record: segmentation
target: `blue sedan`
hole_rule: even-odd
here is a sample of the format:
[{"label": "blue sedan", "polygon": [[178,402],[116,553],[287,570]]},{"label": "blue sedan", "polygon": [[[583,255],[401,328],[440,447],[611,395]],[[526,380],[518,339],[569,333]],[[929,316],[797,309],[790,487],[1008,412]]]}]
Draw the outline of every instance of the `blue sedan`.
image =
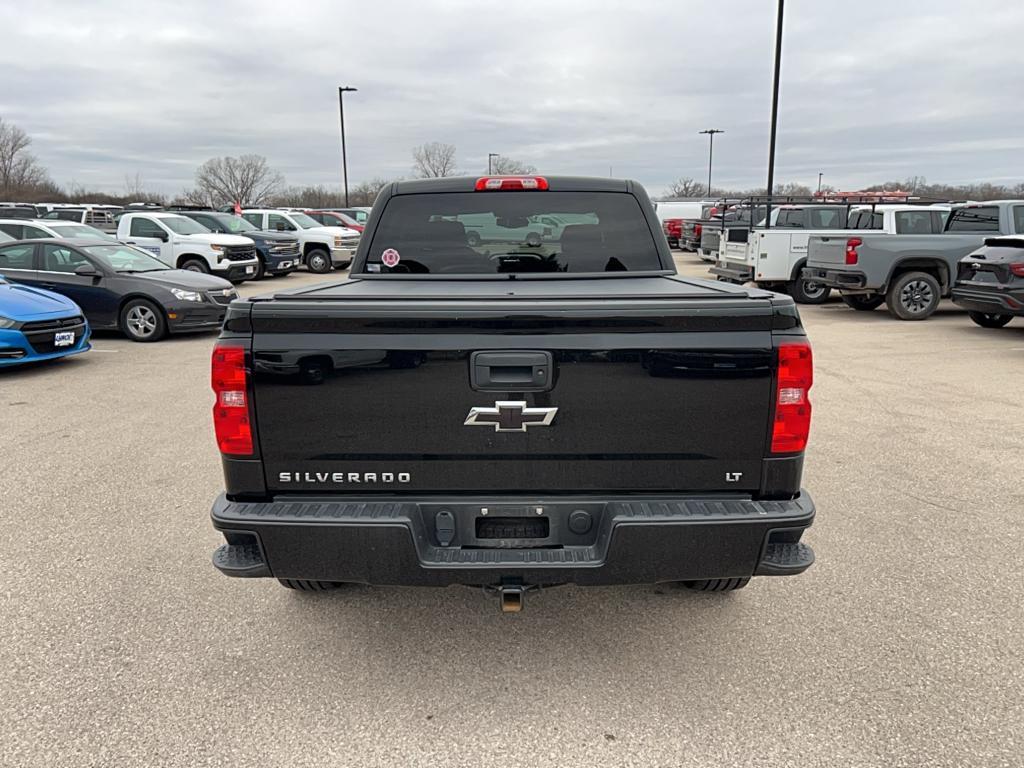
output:
[{"label": "blue sedan", "polygon": [[90,329],[81,309],[71,300],[50,291],[8,283],[0,274],[0,368],[28,362],[58,358],[89,351]]}]

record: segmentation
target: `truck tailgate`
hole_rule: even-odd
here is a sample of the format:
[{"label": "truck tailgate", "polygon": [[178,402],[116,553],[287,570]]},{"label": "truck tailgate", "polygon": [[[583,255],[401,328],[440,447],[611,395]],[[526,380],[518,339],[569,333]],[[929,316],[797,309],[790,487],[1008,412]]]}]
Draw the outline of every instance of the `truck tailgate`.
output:
[{"label": "truck tailgate", "polygon": [[750,491],[758,489],[770,426],[774,360],[770,294],[709,283],[652,277],[660,288],[624,298],[606,299],[599,279],[591,295],[551,297],[551,287],[498,281],[457,300],[449,298],[466,292],[446,281],[410,283],[400,299],[372,281],[352,281],[333,292],[297,294],[252,308],[255,422],[268,490],[280,492],[467,492]]},{"label": "truck tailgate", "polygon": [[840,236],[812,236],[808,242],[808,251],[807,266],[828,266],[845,263],[846,249],[846,244],[851,235],[844,234]]}]

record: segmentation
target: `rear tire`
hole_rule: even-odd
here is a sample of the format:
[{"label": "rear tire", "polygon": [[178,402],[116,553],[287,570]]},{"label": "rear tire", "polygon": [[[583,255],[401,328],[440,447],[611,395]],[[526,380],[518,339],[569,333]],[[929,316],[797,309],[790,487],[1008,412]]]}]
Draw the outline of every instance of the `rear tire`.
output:
[{"label": "rear tire", "polygon": [[692,581],[685,581],[680,583],[686,588],[694,591],[709,592],[722,592],[733,591],[744,588],[750,581],[750,577],[740,578],[711,579]]},{"label": "rear tire", "polygon": [[306,257],[306,264],[309,271],[314,273],[321,274],[330,272],[332,268],[330,254],[324,249],[317,248],[309,251]]},{"label": "rear tire", "polygon": [[322,592],[334,590],[340,588],[343,584],[340,582],[320,581],[285,579],[278,579],[279,583],[285,588],[297,591],[308,592]]},{"label": "rear tire", "polygon": [[981,327],[995,329],[1003,327],[1013,319],[1013,315],[1003,314],[996,314],[971,311],[968,313],[971,320]]},{"label": "rear tire", "polygon": [[853,294],[851,295],[842,295],[843,302],[849,307],[858,311],[873,311],[885,302],[885,297],[877,295]]},{"label": "rear tire", "polygon": [[938,307],[941,290],[938,280],[932,275],[925,272],[915,271],[902,274],[893,279],[886,294],[886,305],[891,315],[897,319],[910,321],[927,319]]},{"label": "rear tire", "polygon": [[819,283],[812,281],[805,280],[801,278],[789,284],[789,292],[796,302],[803,304],[822,304],[828,301],[831,292],[830,288]]}]

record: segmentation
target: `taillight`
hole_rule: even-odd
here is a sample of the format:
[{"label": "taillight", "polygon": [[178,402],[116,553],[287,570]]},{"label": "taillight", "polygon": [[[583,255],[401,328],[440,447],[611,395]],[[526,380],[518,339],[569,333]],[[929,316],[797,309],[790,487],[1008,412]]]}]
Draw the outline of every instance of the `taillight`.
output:
[{"label": "taillight", "polygon": [[213,412],[215,432],[219,449],[222,454],[248,456],[253,454],[253,445],[247,398],[247,375],[245,367],[245,351],[242,347],[217,345],[214,349],[211,362],[211,384],[216,396]]},{"label": "taillight", "polygon": [[813,383],[813,365],[811,347],[807,342],[781,344],[778,348],[778,366],[775,411],[771,448],[772,453],[796,453],[804,450],[808,439],[811,417],[811,405],[807,395]]},{"label": "taillight", "polygon": [[861,238],[855,238],[849,238],[846,243],[845,256],[845,264],[850,265],[854,265],[858,263],[858,256],[857,249],[863,242]]},{"label": "taillight", "polygon": [[532,177],[518,176],[511,177],[505,176],[501,177],[482,177],[477,179],[475,186],[475,191],[498,191],[521,190],[548,190],[548,182],[546,178],[537,176]]},{"label": "taillight", "polygon": [[1009,265],[1010,270],[1013,275],[1021,277],[1024,277],[1024,262],[1017,263],[1013,263]]}]

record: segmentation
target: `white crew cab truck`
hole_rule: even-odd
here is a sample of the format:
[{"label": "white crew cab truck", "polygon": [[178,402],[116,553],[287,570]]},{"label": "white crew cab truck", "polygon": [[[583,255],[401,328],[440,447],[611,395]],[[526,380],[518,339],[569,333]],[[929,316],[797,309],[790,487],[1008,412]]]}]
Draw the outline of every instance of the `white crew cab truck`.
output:
[{"label": "white crew cab truck", "polygon": [[892,234],[931,233],[941,232],[950,210],[950,205],[936,204],[907,204],[844,205],[782,205],[772,208],[772,226],[766,229],[764,220],[756,227],[727,227],[719,247],[718,261],[709,271],[721,280],[741,284],[751,282],[762,288],[790,294],[799,303],[816,304],[826,302],[831,292],[828,287],[802,277],[801,273],[807,261],[809,238],[813,236],[855,235],[868,231]]},{"label": "white crew cab truck", "polygon": [[241,216],[261,230],[294,232],[299,241],[302,261],[310,272],[325,273],[335,267],[344,268],[350,265],[359,241],[360,233],[347,227],[325,226],[301,212],[278,209],[244,209]]},{"label": "white crew cab truck", "polygon": [[117,240],[149,251],[161,261],[173,268],[214,274],[236,283],[255,277],[259,263],[254,242],[248,237],[214,233],[190,218],[178,214],[157,212],[131,213],[122,216],[118,224]]}]

